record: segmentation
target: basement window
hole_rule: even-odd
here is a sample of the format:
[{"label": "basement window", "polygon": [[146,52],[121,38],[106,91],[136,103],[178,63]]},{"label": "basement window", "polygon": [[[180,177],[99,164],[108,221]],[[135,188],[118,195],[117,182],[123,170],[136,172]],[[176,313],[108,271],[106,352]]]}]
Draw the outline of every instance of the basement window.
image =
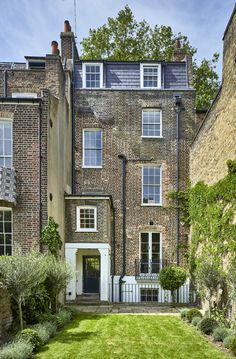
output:
[{"label": "basement window", "polygon": [[80,206],[76,208],[77,214],[77,232],[96,232],[97,230],[97,209],[96,207],[84,206]]},{"label": "basement window", "polygon": [[141,288],[140,290],[140,294],[141,302],[158,302],[158,288]]}]

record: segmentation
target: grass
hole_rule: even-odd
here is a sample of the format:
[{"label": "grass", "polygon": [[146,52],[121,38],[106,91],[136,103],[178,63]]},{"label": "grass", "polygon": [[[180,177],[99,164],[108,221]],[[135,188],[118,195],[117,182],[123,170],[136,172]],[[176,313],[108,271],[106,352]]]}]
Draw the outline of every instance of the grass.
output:
[{"label": "grass", "polygon": [[220,351],[210,343],[195,329],[185,323],[175,316],[167,315],[162,316],[150,315],[118,315],[114,314],[102,315],[96,315],[82,314],[63,330],[56,335],[35,357],[38,359],[96,359],[125,359],[129,358],[142,359],[152,358],[159,359],[225,359],[231,357]]}]

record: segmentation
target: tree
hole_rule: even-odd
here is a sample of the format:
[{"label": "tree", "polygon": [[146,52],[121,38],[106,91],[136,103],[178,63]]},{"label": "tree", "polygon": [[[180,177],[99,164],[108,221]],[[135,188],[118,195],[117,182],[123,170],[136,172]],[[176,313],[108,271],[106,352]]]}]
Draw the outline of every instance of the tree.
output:
[{"label": "tree", "polygon": [[[152,28],[145,20],[137,23],[131,10],[127,4],[118,14],[116,18],[108,18],[107,23],[95,29],[90,29],[88,37],[83,39],[81,43],[82,47],[82,58],[85,59],[121,61],[152,60],[160,60],[171,61],[173,54],[175,43],[177,39],[181,41],[183,47],[188,54],[194,55],[197,51],[189,43],[187,36],[180,33],[174,34],[171,27],[162,25],[160,26],[156,25]],[[194,60],[193,73],[194,81],[194,86],[196,90],[196,102],[198,108],[208,108],[210,105],[219,87],[218,76],[215,70],[215,65],[218,60],[218,55],[214,54],[212,60],[203,60],[199,67]]]},{"label": "tree", "polygon": [[205,109],[209,107],[217,92],[219,88],[220,83],[219,82],[219,77],[215,70],[216,68],[216,64],[219,59],[219,54],[214,52],[212,60],[203,59],[200,65],[197,65],[196,61],[193,62],[193,84],[196,91],[196,108],[201,109]]},{"label": "tree", "polygon": [[51,299],[51,303],[54,305],[54,309],[56,313],[58,310],[58,298],[61,291],[65,290],[66,286],[71,278],[71,272],[70,268],[67,263],[63,260],[59,260],[54,257],[53,255],[49,256],[45,259],[46,276],[45,285],[49,294],[50,294]]},{"label": "tree", "polygon": [[41,242],[46,245],[47,245],[49,250],[51,254],[55,256],[55,258],[58,258],[59,252],[62,246],[62,243],[60,235],[58,229],[59,226],[52,217],[49,217],[48,225],[45,226],[42,232],[41,237]]},{"label": "tree", "polygon": [[28,256],[24,256],[19,252],[12,256],[4,256],[0,257],[0,279],[10,296],[14,299],[18,306],[20,322],[20,327],[22,331],[23,328],[22,305],[27,298],[29,298],[33,290],[44,281],[46,276],[46,272],[43,260],[42,261],[43,256],[39,252],[32,251],[26,255]]},{"label": "tree", "polygon": [[213,306],[213,296],[217,294],[218,290],[224,281],[224,276],[219,266],[216,262],[212,261],[208,258],[207,260],[204,258],[198,258],[198,264],[196,268],[196,275],[197,287],[200,294],[202,298],[208,301],[209,305],[209,315],[211,318],[211,313]]},{"label": "tree", "polygon": [[160,272],[159,278],[161,286],[164,290],[170,290],[171,292],[173,306],[175,303],[175,291],[179,289],[185,282],[187,278],[187,273],[182,267],[171,265],[162,269]]}]

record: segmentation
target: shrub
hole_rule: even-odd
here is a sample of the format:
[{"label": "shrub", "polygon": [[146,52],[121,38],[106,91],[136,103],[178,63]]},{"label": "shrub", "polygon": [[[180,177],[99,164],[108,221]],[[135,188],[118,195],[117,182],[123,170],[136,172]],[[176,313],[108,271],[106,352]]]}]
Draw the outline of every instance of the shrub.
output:
[{"label": "shrub", "polygon": [[180,310],[180,318],[182,319],[186,319],[186,315],[189,310],[188,308],[184,308]]},{"label": "shrub", "polygon": [[26,299],[24,304],[22,306],[23,315],[23,319],[29,324],[33,324],[38,323],[38,319],[40,315],[48,311],[49,311],[50,299],[49,295],[44,285],[45,284],[41,284],[35,288],[32,292],[30,296]]},{"label": "shrub", "polygon": [[229,347],[231,351],[232,351],[235,356],[236,354],[236,336],[232,336],[234,337],[231,339]]},{"label": "shrub", "polygon": [[56,334],[57,328],[56,324],[51,322],[43,322],[42,324],[45,328],[49,334],[50,337],[54,336]]},{"label": "shrub", "polygon": [[192,323],[191,321],[192,325],[197,326],[198,324],[202,319],[201,317],[197,316],[196,316],[192,318]]},{"label": "shrub", "polygon": [[159,277],[161,286],[164,290],[170,290],[171,292],[173,306],[175,303],[175,290],[179,289],[185,282],[187,277],[187,275],[186,271],[182,268],[177,266],[171,265],[161,269]]},{"label": "shrub", "polygon": [[210,335],[213,331],[218,325],[217,321],[211,318],[203,318],[198,324],[198,328],[204,333]]},{"label": "shrub", "polygon": [[65,325],[69,323],[71,319],[71,312],[65,309],[64,309],[60,311],[59,312],[57,316],[61,318],[60,319],[62,320],[63,325]]},{"label": "shrub", "polygon": [[66,310],[70,312],[71,314],[71,318],[75,318],[79,313],[79,309],[75,306],[70,306],[66,307]]},{"label": "shrub", "polygon": [[42,344],[40,337],[37,331],[33,329],[29,328],[27,328],[23,330],[17,335],[18,338],[30,343],[32,345],[33,349],[35,349],[39,348]]},{"label": "shrub", "polygon": [[229,335],[225,337],[223,341],[223,344],[225,348],[230,349],[231,342],[235,339],[236,339],[236,335]]},{"label": "shrub", "polygon": [[48,313],[47,313],[40,315],[40,321],[43,322],[50,322],[55,324],[57,328],[59,328],[63,327],[63,323],[61,318],[57,315],[52,314]]},{"label": "shrub", "polygon": [[30,343],[20,339],[5,346],[0,350],[0,359],[26,359],[30,358],[33,351],[33,347]]},{"label": "shrub", "polygon": [[186,317],[190,323],[192,321],[193,317],[200,317],[201,319],[202,315],[201,312],[197,309],[195,308],[190,309],[186,314]]},{"label": "shrub", "polygon": [[215,341],[223,341],[225,337],[227,337],[229,334],[229,330],[227,328],[221,327],[216,327],[213,331],[212,335]]},{"label": "shrub", "polygon": [[37,332],[40,338],[42,345],[46,344],[48,341],[50,337],[50,333],[48,329],[44,323],[40,323],[35,325],[31,328],[37,331]]}]

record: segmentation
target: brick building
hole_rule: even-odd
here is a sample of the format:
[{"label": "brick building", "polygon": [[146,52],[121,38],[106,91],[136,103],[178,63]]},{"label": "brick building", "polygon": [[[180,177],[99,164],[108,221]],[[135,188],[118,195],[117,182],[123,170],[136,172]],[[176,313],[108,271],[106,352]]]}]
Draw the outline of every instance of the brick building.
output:
[{"label": "brick building", "polygon": [[[119,62],[79,60],[73,34],[67,21],[61,37],[61,58],[57,52],[56,43],[52,42],[53,54],[42,57],[26,57],[27,64],[1,64],[0,83],[0,124],[2,131],[0,141],[4,142],[2,161],[1,216],[3,227],[1,248],[2,252],[11,254],[10,246],[20,246],[25,251],[34,244],[39,245],[39,234],[50,215],[58,222],[65,247],[65,257],[75,272],[67,290],[67,300],[75,300],[77,296],[94,292],[101,300],[128,301],[168,301],[168,296],[159,288],[158,275],[161,268],[171,262],[183,263],[184,259],[178,247],[187,243],[188,235],[180,223],[178,210],[171,207],[167,194],[171,191],[186,188],[189,175],[189,149],[195,132],[194,93],[192,85],[191,58],[185,54],[178,42],[172,62],[151,61],[129,62]],[[8,181],[4,177],[10,176],[10,189],[6,189]],[[131,288],[127,298],[127,285]],[[8,141],[14,144],[11,148]]]},{"label": "brick building", "polygon": [[192,87],[191,60],[177,43],[173,62],[146,61],[134,62],[119,62],[84,60],[77,61],[75,67],[74,173],[73,193],[65,197],[66,207],[66,234],[65,253],[67,259],[75,270],[75,275],[68,287],[67,298],[72,299],[85,293],[100,292],[100,300],[131,301],[165,301],[164,294],[158,283],[158,274],[161,268],[171,262],[184,262],[181,254],[177,249],[178,245],[187,243],[187,234],[179,223],[178,212],[169,205],[168,193],[179,188],[186,188],[189,172],[189,148],[195,131],[194,92]]},{"label": "brick building", "polygon": [[[71,185],[71,92],[71,73],[70,64],[63,66],[57,50],[57,43],[52,42],[52,54],[42,57],[26,56],[26,63],[0,63],[0,185],[0,254],[11,254],[13,249],[19,248],[24,252],[33,247],[40,248],[39,238],[42,228],[47,222],[49,216],[53,216],[60,226],[61,235],[64,241],[64,191],[70,191]],[[62,32],[62,41],[66,41],[63,36],[67,34]]]}]

